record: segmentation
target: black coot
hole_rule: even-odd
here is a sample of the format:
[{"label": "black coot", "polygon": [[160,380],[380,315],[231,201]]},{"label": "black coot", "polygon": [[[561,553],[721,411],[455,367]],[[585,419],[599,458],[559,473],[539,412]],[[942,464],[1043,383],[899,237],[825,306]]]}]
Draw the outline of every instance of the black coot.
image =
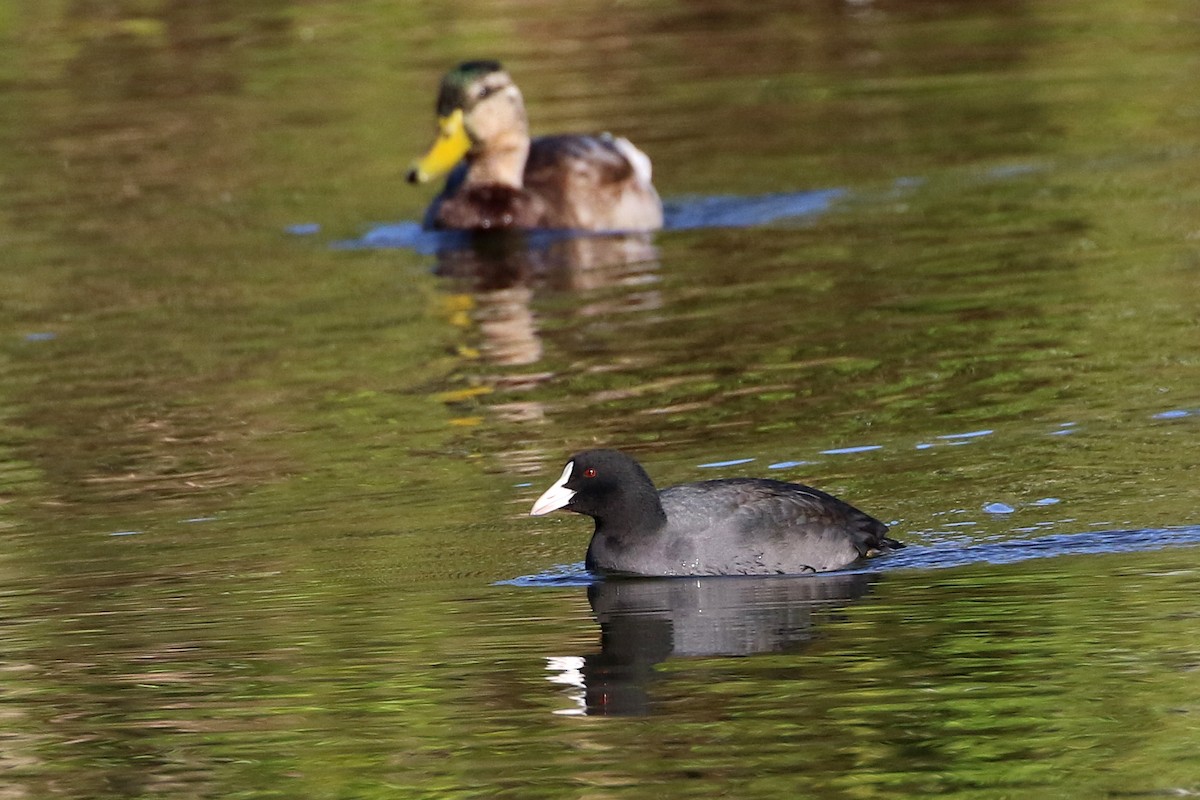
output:
[{"label": "black coot", "polygon": [[542,515],[561,508],[594,517],[596,525],[585,562],[590,570],[646,575],[791,574],[838,569],[864,557],[903,546],[886,535],[888,526],[835,497],[804,485],[765,479],[721,479],[681,485],[658,491],[639,463],[626,454],[612,450],[588,450],[572,456],[558,481],[542,494],[531,509],[531,515]]}]

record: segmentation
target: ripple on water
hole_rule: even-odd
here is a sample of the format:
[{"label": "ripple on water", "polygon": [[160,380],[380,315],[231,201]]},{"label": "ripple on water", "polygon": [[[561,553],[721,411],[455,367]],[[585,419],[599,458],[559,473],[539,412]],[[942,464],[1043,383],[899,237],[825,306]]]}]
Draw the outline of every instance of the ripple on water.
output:
[{"label": "ripple on water", "polygon": [[849,447],[828,449],[820,451],[822,455],[833,455],[854,454],[876,451],[884,449],[882,445],[862,445]]},{"label": "ripple on water", "polygon": [[556,565],[540,572],[495,582],[494,586],[511,586],[541,588],[556,588],[578,586],[587,586],[593,583],[597,577],[587,570],[584,562],[580,561],[572,564]]},{"label": "ripple on water", "polygon": [[978,563],[1005,564],[1041,558],[1127,552],[1145,552],[1177,547],[1200,546],[1200,526],[1185,526],[1176,528],[1157,528],[1091,531],[1049,534],[1041,537],[1008,539],[994,542],[971,542],[959,544],[911,545],[876,561],[869,562],[873,568],[885,570],[900,569],[938,569]]},{"label": "ripple on water", "polygon": [[[1008,564],[1034,559],[1127,552],[1147,552],[1170,548],[1200,546],[1200,525],[1174,528],[1156,528],[1058,533],[1035,537],[982,542],[970,537],[947,538],[934,545],[909,545],[888,555],[863,562],[858,567],[837,572],[859,573],[898,570],[927,570],[951,568],[971,564]],[[537,573],[500,581],[493,584],[532,588],[589,586],[600,577],[588,571],[582,561],[572,564],[558,565]],[[1034,532],[1058,523],[1049,522],[1025,528],[1020,532]],[[945,528],[976,526],[975,522],[946,523]]]},{"label": "ripple on water", "polygon": [[708,469],[709,468],[717,468],[733,466],[750,463],[756,460],[753,458],[740,458],[730,460],[705,463],[697,465],[700,468]]}]

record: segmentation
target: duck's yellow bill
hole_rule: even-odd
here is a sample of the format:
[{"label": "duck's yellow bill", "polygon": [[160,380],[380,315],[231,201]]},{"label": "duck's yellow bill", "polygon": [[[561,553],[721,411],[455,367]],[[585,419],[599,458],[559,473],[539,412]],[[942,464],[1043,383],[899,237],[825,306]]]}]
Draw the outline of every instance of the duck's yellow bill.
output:
[{"label": "duck's yellow bill", "polygon": [[471,145],[463,120],[463,113],[461,109],[455,109],[452,113],[438,119],[439,131],[436,140],[426,154],[414,162],[407,176],[410,183],[424,183],[443,175],[455,166],[470,150]]}]

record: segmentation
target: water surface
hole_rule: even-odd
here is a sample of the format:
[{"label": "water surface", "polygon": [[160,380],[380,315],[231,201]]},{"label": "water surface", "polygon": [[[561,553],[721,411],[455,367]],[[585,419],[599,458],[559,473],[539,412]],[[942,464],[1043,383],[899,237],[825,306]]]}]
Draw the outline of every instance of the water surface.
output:
[{"label": "water surface", "polygon": [[[259,2],[46,4],[0,15],[0,635],[1,797],[1070,797],[1184,795],[1200,791],[1197,585],[1200,437],[1200,150],[1195,142],[1200,13],[1184,0],[1074,5],[1046,2],[727,3],[302,4]],[[530,520],[527,509],[573,450],[600,444],[630,449],[661,484],[742,474],[803,481],[843,496],[887,521],[909,548],[846,574],[765,580],[597,581],[580,567],[590,525],[567,514]],[[481,55],[503,59],[525,92],[534,131],[613,129],[647,150],[669,209],[669,229],[648,237],[440,237],[415,227],[431,194],[402,184],[408,161],[429,141],[435,83],[448,64]]]}]

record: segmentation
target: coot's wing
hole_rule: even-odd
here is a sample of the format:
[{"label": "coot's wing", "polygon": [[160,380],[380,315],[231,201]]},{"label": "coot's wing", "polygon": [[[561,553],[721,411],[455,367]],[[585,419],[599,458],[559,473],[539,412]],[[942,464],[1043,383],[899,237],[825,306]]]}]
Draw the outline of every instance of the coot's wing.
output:
[{"label": "coot's wing", "polygon": [[692,540],[708,571],[734,573],[792,573],[829,570],[844,566],[860,557],[887,548],[886,525],[841,500],[811,487],[762,479],[728,479],[673,487],[661,493],[671,536]]}]

